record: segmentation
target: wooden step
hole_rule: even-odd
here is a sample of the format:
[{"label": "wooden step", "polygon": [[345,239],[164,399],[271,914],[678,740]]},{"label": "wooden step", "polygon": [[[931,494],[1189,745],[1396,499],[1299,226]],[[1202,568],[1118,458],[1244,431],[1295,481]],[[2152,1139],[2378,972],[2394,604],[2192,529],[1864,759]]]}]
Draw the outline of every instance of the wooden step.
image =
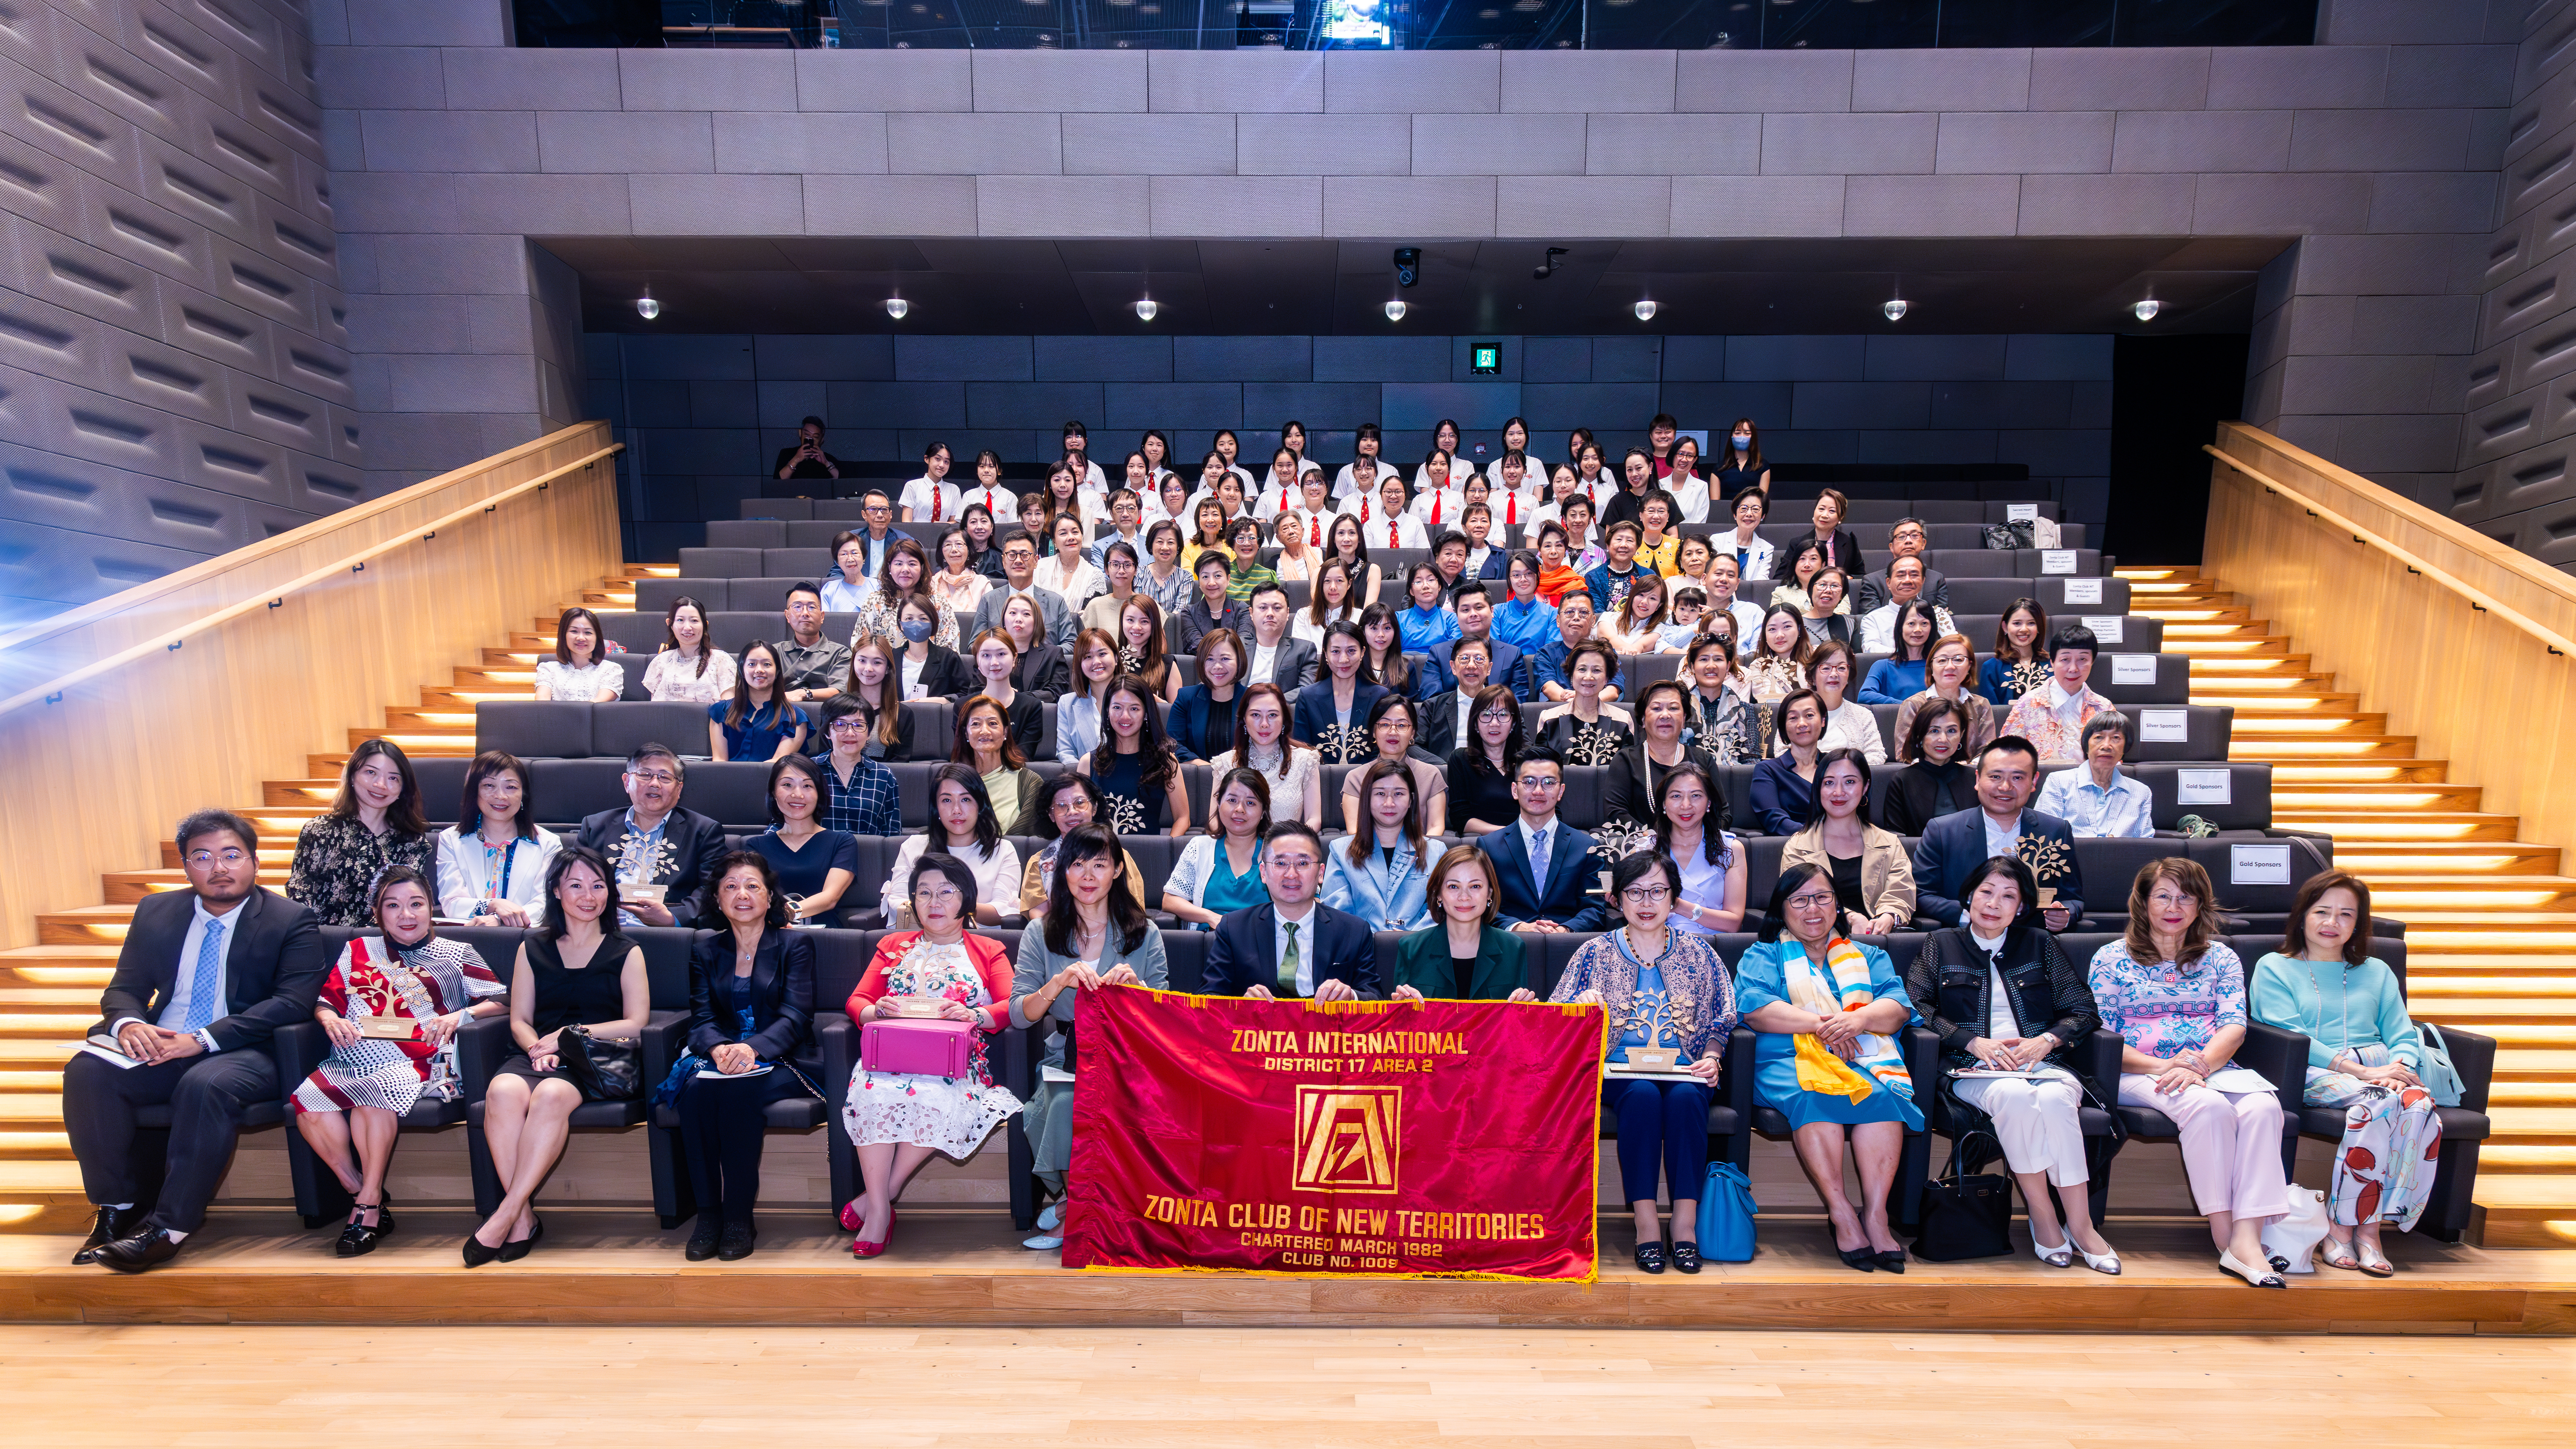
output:
[{"label": "wooden step", "polygon": [[2320,786],[2302,784],[2286,786],[2276,778],[2271,799],[2276,814],[2303,810],[2352,811],[2369,809],[2396,812],[2438,811],[2447,812],[2478,812],[2482,801],[2482,787],[2473,785],[2378,782],[2341,782]]},{"label": "wooden step", "polygon": [[2277,828],[2319,831],[2343,840],[2389,842],[2436,841],[2511,841],[2520,828],[2519,817],[2487,813],[2421,811],[2398,815],[2352,810],[2276,812],[2274,823]]},{"label": "wooden step", "polygon": [[131,905],[101,905],[43,913],[38,918],[40,944],[120,944],[131,921]]},{"label": "wooden step", "polygon": [[2545,875],[2559,874],[2560,848],[2520,841],[2444,841],[2394,843],[2354,841],[2337,845],[2336,864],[2359,873],[2504,873]]},{"label": "wooden step", "polygon": [[20,1094],[49,1095],[59,1096],[62,1074],[59,1064],[43,1069],[27,1068],[23,1063],[16,1069],[0,1070],[0,1099]]},{"label": "wooden step", "polygon": [[77,1205],[86,1203],[77,1163],[66,1156],[62,1159],[0,1161],[0,1202],[34,1202],[58,1205]]},{"label": "wooden step", "polygon": [[71,1010],[0,1009],[0,1037],[47,1040],[78,1041],[98,1019],[99,1015],[94,1001],[85,1007]]},{"label": "wooden step", "polygon": [[2342,782],[2365,783],[2445,783],[2448,777],[2448,763],[2437,760],[2374,759],[2357,761],[2306,761],[2275,764],[2273,777],[2276,790],[2288,786],[2308,786]]},{"label": "wooden step", "polygon": [[13,1164],[58,1161],[74,1161],[67,1133],[60,1130],[48,1131],[17,1127],[14,1123],[0,1126],[0,1159]]},{"label": "wooden step", "polygon": [[0,1124],[43,1123],[59,1128],[62,1121],[60,1092],[0,1092]]}]

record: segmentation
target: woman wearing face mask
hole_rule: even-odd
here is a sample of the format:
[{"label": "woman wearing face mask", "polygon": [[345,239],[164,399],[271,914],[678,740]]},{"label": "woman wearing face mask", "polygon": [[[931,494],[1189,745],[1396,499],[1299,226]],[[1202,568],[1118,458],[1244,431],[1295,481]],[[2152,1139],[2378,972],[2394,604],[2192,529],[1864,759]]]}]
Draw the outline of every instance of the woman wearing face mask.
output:
[{"label": "woman wearing face mask", "polygon": [[[421,1098],[453,1102],[461,1090],[453,1038],[470,1021],[506,1011],[505,988],[471,947],[437,938],[428,883],[417,870],[399,865],[387,868],[373,885],[368,932],[343,945],[312,1013],[331,1043],[331,1053],[289,1096],[295,1126],[354,1204],[334,1250],[340,1258],[365,1255],[396,1227],[385,1192],[385,1176],[403,1118]],[[406,1036],[370,1035],[360,1023],[381,1018],[410,1024]]]},{"label": "woman wearing face mask", "polygon": [[[1038,794],[1028,823],[1033,823],[1035,836],[1047,843],[1028,859],[1019,891],[1020,915],[1032,919],[1042,914],[1048,893],[1053,889],[1062,839],[1074,830],[1096,823],[1107,814],[1106,801],[1097,785],[1086,776],[1067,773],[1045,781]],[[1145,900],[1141,874],[1132,855],[1125,858],[1128,888],[1138,901]]]},{"label": "woman wearing face mask", "polygon": [[1913,918],[1916,896],[1910,858],[1898,836],[1868,823],[1869,763],[1853,750],[1837,747],[1820,753],[1806,825],[1784,846],[1782,865],[1807,861],[1824,869],[1834,886],[1841,915],[1839,928],[1851,936],[1884,936],[1907,925]]},{"label": "woman wearing face mask", "polygon": [[1133,676],[1112,680],[1102,706],[1103,735],[1092,752],[1074,761],[1073,770],[1097,782],[1108,805],[1108,822],[1120,835],[1185,834],[1189,826],[1189,805],[1177,755],[1165,737],[1152,692]]},{"label": "woman wearing face mask", "polygon": [[1994,707],[1974,686],[1975,660],[1971,643],[1964,635],[1952,634],[1935,639],[1929,651],[1924,688],[1902,700],[1891,731],[1899,741],[1907,738],[1917,713],[1936,698],[1957,704],[1965,725],[1965,736],[1958,753],[1971,758],[1994,739],[1998,733]]},{"label": "woman wearing face mask", "polygon": [[1767,496],[1772,471],[1761,452],[1758,429],[1750,418],[1739,418],[1733,426],[1727,444],[1717,457],[1714,478],[1714,492],[1733,499],[1748,489],[1756,490]]},{"label": "woman wearing face mask", "polygon": [[1928,698],[1911,717],[1901,738],[1897,759],[1906,766],[1894,779],[1881,810],[1881,825],[1899,836],[1918,837],[1933,819],[1978,805],[1970,761],[1975,753],[1966,747],[1966,712],[1956,701]]},{"label": "woman wearing face mask", "polygon": [[[901,699],[947,698],[972,692],[976,678],[961,654],[932,640],[937,628],[934,604],[916,598],[904,600],[896,609],[896,629],[899,651],[895,655],[897,693]],[[853,649],[853,669],[855,673],[860,650],[871,640],[862,639]]]},{"label": "woman wearing face mask", "polygon": [[1297,819],[1318,830],[1322,827],[1321,760],[1314,749],[1298,743],[1288,734],[1289,708],[1285,691],[1273,683],[1248,686],[1236,718],[1234,747],[1211,758],[1211,768],[1220,777],[1238,766],[1258,773],[1266,783],[1264,829],[1269,801],[1276,801],[1282,819]]}]

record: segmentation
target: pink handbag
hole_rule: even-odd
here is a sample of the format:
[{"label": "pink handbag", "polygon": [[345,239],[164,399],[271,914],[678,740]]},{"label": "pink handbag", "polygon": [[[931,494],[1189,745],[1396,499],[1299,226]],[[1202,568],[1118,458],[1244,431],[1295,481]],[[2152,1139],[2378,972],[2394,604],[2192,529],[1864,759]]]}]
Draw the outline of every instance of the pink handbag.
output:
[{"label": "pink handbag", "polygon": [[863,1025],[861,1063],[863,1071],[940,1076],[951,1080],[968,1076],[973,1029],[970,1023],[938,1019],[877,1019]]}]

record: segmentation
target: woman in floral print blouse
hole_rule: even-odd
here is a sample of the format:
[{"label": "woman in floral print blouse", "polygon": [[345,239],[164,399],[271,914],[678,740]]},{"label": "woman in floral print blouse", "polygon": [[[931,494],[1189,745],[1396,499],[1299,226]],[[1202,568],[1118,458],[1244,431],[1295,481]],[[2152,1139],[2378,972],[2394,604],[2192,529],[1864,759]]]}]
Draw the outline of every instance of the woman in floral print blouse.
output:
[{"label": "woman in floral print blouse", "polygon": [[371,894],[378,876],[389,866],[406,866],[430,877],[435,868],[434,843],[421,807],[416,777],[402,749],[387,739],[371,739],[352,752],[330,812],[307,823],[300,831],[285,894],[311,908],[325,925],[371,927]]}]

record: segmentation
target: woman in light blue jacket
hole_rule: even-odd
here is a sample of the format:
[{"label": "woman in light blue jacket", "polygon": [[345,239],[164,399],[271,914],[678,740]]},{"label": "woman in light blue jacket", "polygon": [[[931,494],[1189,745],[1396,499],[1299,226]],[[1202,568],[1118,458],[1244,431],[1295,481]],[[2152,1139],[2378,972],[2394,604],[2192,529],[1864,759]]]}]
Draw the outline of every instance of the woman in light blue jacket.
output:
[{"label": "woman in light blue jacket", "polygon": [[1427,863],[1420,796],[1412,771],[1406,761],[1381,758],[1365,770],[1359,787],[1364,829],[1327,852],[1327,866],[1320,897],[1326,905],[1364,919],[1373,931],[1410,932],[1429,928],[1433,920],[1427,896]]}]

